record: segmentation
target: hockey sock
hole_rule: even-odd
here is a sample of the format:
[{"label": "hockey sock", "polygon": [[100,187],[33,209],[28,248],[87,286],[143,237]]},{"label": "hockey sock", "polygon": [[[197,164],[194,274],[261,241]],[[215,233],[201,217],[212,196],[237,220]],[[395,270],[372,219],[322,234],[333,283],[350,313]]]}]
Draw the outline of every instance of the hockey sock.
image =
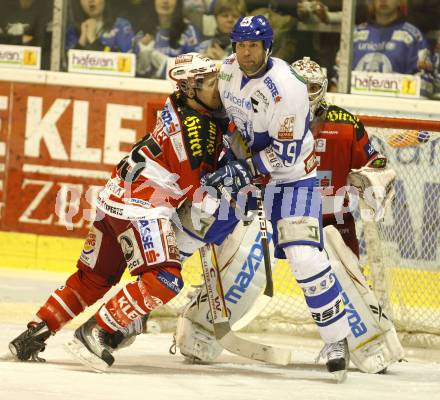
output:
[{"label": "hockey sock", "polygon": [[54,291],[43,306],[39,310],[36,315],[35,321],[44,320],[52,332],[56,332],[61,329],[64,325],[82,312],[88,306],[96,302],[100,298],[109,290],[111,286],[107,284],[105,278],[99,276],[93,273],[79,270],[70,276],[66,282],[65,286],[62,286]]},{"label": "hockey sock", "polygon": [[172,290],[165,286],[157,279],[158,271],[148,271],[141,276],[136,282],[129,283],[114,296],[100,309],[96,315],[96,320],[101,327],[110,333],[121,330],[124,334],[128,333],[129,326],[136,320],[149,313],[156,308],[166,303],[174,297],[178,292]]}]

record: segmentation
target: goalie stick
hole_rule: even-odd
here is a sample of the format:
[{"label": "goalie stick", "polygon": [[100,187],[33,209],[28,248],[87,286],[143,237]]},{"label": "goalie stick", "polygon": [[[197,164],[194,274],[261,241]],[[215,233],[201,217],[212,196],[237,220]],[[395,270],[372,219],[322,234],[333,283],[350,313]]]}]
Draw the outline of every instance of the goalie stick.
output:
[{"label": "goalie stick", "polygon": [[207,297],[210,308],[215,337],[220,344],[227,350],[235,354],[248,358],[280,365],[288,365],[291,361],[291,351],[287,348],[276,347],[251,341],[237,335],[232,330],[229,322],[227,306],[225,301],[220,272],[216,258],[213,245],[207,245],[199,249],[203,273],[208,296]]},{"label": "goalie stick", "polygon": [[[260,232],[260,240],[263,253],[266,281],[266,285],[263,292],[255,301],[251,308],[237,321],[233,324],[233,328],[236,330],[242,329],[252,321],[264,310],[271,300],[273,296],[273,284],[272,271],[270,257],[269,241],[267,235],[267,225],[266,216],[264,208],[262,190],[257,188],[256,196],[257,196],[258,213]],[[230,203],[232,207],[241,210],[235,200],[222,184],[220,184],[216,187],[226,200]]]}]

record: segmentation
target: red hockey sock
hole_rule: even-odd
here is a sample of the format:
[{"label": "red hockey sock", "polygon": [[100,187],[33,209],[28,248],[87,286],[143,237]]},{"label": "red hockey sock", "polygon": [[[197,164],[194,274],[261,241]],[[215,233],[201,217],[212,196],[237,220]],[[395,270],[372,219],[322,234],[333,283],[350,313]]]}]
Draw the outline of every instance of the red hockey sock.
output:
[{"label": "red hockey sock", "polygon": [[112,287],[106,283],[105,279],[91,272],[84,272],[79,270],[68,278],[65,285],[55,290],[45,303],[39,310],[36,315],[40,319],[45,321],[52,332],[57,332],[68,322],[83,311],[86,307],[91,305],[99,299]]},{"label": "red hockey sock", "polygon": [[[158,270],[150,270],[143,274],[139,280],[128,284],[107,302],[98,312],[95,316],[99,325],[108,332],[122,331],[135,320],[146,314],[150,313],[153,309],[166,303],[174,297],[177,293],[165,286],[156,278]],[[180,277],[180,271],[175,268],[169,269],[173,272],[175,277]]]}]

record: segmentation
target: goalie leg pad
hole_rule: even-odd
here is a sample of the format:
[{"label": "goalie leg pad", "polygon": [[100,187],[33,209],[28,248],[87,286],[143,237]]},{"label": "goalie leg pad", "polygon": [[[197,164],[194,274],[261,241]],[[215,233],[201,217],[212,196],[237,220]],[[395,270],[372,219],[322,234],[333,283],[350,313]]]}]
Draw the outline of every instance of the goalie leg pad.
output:
[{"label": "goalie leg pad", "polygon": [[196,361],[211,362],[215,360],[221,353],[223,349],[218,343],[213,333],[206,330],[198,324],[193,322],[189,319],[181,315],[177,319],[177,327],[175,339],[176,341],[176,345],[180,350],[181,354],[183,355],[192,362]]},{"label": "goalie leg pad", "polygon": [[352,361],[359,370],[369,373],[376,373],[382,371],[394,362],[401,360],[405,355],[392,322],[384,312],[370,288],[360,270],[357,257],[345,244],[338,231],[333,226],[329,226],[324,229],[325,239],[325,249],[329,255],[337,282],[340,288],[350,326],[351,333],[347,338]]},{"label": "goalie leg pad", "polygon": [[[237,323],[246,314],[260,294],[265,285],[264,257],[259,237],[259,228],[258,221],[256,220],[246,227],[241,221],[232,233],[217,250],[217,260],[222,271],[222,278],[227,308],[230,314],[231,325]],[[183,310],[181,318],[190,320],[194,325],[203,329],[214,336],[211,314],[207,298],[206,289],[204,285],[196,290],[192,298]],[[189,341],[190,345],[185,347],[185,355],[189,357],[193,356],[205,361],[213,361],[212,354],[216,354],[218,350],[202,350],[211,356],[205,359],[198,354],[190,353],[194,347],[190,338],[184,340]],[[188,334],[179,332],[185,325],[177,323],[176,338]],[[203,346],[208,346],[211,342],[204,341]],[[176,344],[179,348],[182,340],[178,340]],[[271,251],[273,255],[273,245]]]}]

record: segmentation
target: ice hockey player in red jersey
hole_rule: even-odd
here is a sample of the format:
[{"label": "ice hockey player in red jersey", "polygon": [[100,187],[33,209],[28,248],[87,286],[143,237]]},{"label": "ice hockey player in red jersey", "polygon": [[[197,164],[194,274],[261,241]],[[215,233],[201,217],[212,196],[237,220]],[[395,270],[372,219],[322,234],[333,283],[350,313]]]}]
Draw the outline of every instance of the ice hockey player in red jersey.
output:
[{"label": "ice hockey player in red jersey", "polygon": [[292,65],[293,70],[307,82],[311,111],[311,129],[315,139],[315,150],[318,162],[317,180],[323,197],[323,226],[333,225],[338,230],[347,246],[359,257],[359,243],[356,235],[355,222],[348,203],[347,187],[350,172],[365,167],[372,167],[378,170],[384,170],[387,160],[375,150],[361,121],[347,110],[332,104],[327,104],[324,98],[327,91],[327,77],[319,65],[305,56],[303,59],[295,61]]},{"label": "ice hockey player in red jersey", "polygon": [[77,264],[77,271],[68,278],[64,285],[54,291],[28,324],[27,329],[9,344],[10,351],[19,360],[43,360],[37,356],[45,347],[46,339],[103,296],[113,285],[117,284],[126,268],[137,280],[126,285],[89,320],[75,331],[74,345],[88,350],[98,361],[110,366],[114,360],[110,349],[134,326],[133,321],[149,314],[153,309],[166,303],[178,293],[183,285],[181,274],[181,261],[176,243],[173,219],[177,207],[185,200],[191,201],[200,183],[201,176],[218,168],[217,161],[222,148],[222,123],[215,117],[221,105],[217,84],[217,66],[213,61],[196,53],[188,53],[175,58],[169,74],[176,83],[176,91],[167,99],[153,131],[142,138],[114,169],[110,179],[99,194],[97,206],[98,214],[89,232]]}]

